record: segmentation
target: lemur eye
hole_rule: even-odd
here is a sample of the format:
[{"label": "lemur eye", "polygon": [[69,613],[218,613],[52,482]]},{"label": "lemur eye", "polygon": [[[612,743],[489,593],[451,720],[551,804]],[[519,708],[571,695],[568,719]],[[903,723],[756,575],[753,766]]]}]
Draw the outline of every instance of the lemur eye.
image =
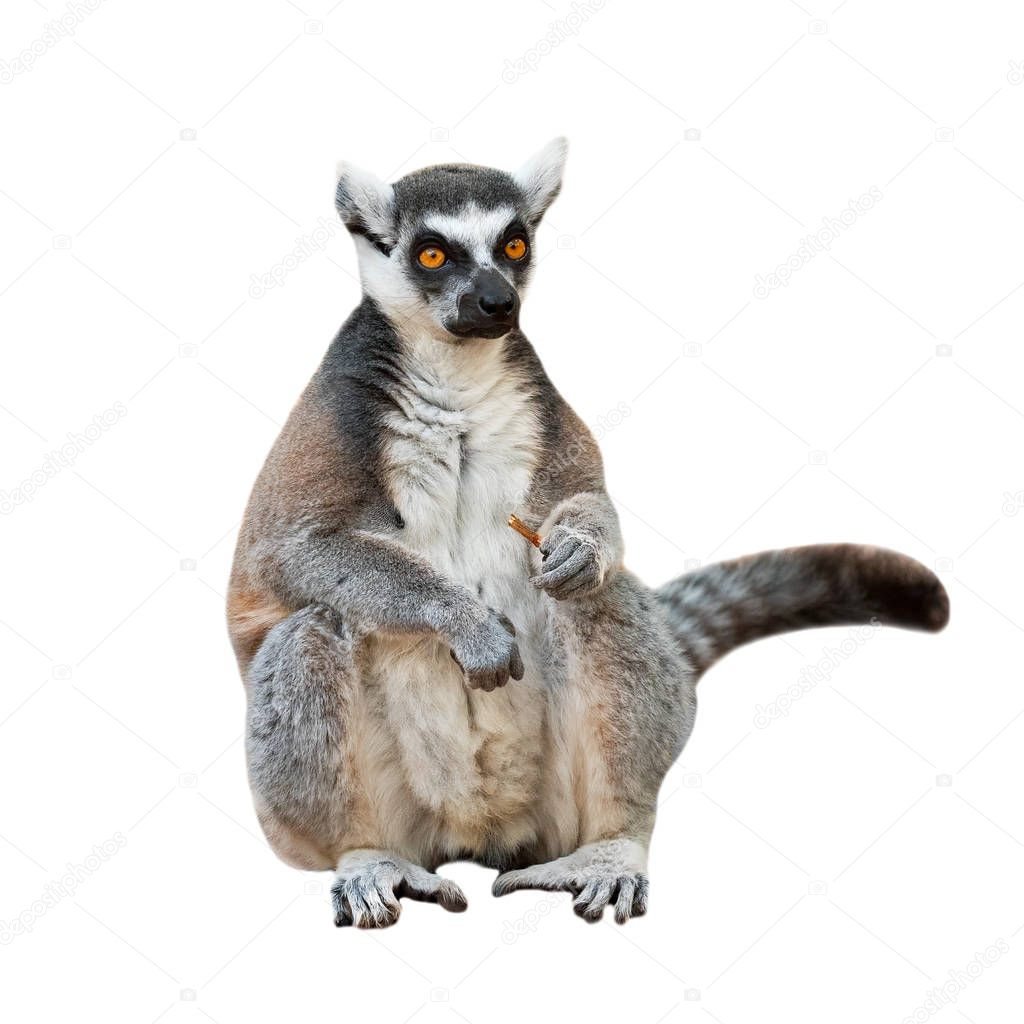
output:
[{"label": "lemur eye", "polygon": [[447,260],[446,252],[438,246],[431,245],[423,248],[418,255],[418,260],[421,265],[428,269],[436,269],[442,266]]},{"label": "lemur eye", "polygon": [[504,247],[504,252],[507,258],[514,261],[520,260],[526,255],[527,247],[525,240],[519,236],[507,241]]}]

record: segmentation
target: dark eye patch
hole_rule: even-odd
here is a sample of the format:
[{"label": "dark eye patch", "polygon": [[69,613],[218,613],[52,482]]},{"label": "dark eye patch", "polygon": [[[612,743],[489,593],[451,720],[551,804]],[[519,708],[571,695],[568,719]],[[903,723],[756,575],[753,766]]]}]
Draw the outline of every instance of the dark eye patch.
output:
[{"label": "dark eye patch", "polygon": [[526,226],[520,219],[516,218],[506,228],[499,238],[499,248],[504,246],[508,241],[518,236],[523,238],[529,246],[532,240]]},{"label": "dark eye patch", "polygon": [[[503,272],[512,276],[512,280],[518,285],[525,280],[532,262],[533,246],[533,237],[521,219],[515,218],[506,228],[498,238],[493,254],[498,265],[503,267]],[[526,253],[517,260],[510,259],[505,252],[505,247],[509,241],[517,237],[522,238],[526,244]]]},{"label": "dark eye patch", "polygon": [[410,254],[414,261],[418,253],[426,247],[435,246],[444,251],[450,261],[463,262],[469,259],[470,255],[467,249],[458,243],[449,240],[435,232],[425,232],[416,236],[410,247]]},{"label": "dark eye patch", "polygon": [[[472,261],[469,252],[465,247],[433,231],[421,233],[415,236],[408,252],[407,273],[421,291],[425,299],[431,294],[436,294],[448,289],[455,277],[462,278],[469,276]],[[420,264],[418,257],[423,248],[437,247],[442,250],[447,258],[441,266],[431,269]]]}]

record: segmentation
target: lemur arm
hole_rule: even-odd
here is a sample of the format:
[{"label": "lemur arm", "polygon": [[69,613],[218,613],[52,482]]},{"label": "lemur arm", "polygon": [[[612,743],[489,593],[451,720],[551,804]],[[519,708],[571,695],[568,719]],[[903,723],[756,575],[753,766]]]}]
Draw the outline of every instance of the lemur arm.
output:
[{"label": "lemur arm", "polygon": [[585,425],[552,387],[546,397],[550,417],[547,438],[549,454],[534,481],[531,494],[534,506],[545,519],[539,530],[543,539],[540,548],[543,559],[540,573],[533,578],[533,584],[556,599],[579,598],[601,589],[622,564],[623,544],[617,513],[605,489],[602,461],[597,443]]},{"label": "lemur arm", "polygon": [[522,667],[513,633],[499,614],[482,603],[469,588],[456,583],[400,543],[361,529],[340,531],[312,530],[282,553],[282,568],[294,588],[297,583],[297,599],[319,601],[335,609],[348,626],[358,631],[397,634],[427,632],[439,635],[450,645],[454,657],[467,674],[470,685],[488,689],[522,675]]}]

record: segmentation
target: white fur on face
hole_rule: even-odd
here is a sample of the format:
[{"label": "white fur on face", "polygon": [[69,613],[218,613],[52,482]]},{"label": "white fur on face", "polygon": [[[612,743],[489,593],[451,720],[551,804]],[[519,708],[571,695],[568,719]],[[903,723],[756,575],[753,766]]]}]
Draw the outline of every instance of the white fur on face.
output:
[{"label": "white fur on face", "polygon": [[[386,256],[364,238],[356,237],[362,287],[404,334],[426,335],[437,338],[450,336],[442,325],[455,319],[460,292],[469,284],[465,281],[453,282],[453,287],[433,301],[427,301],[405,271],[413,238],[424,228],[464,247],[478,266],[501,270],[494,262],[494,250],[504,232],[518,214],[510,205],[485,210],[471,201],[454,214],[431,213],[426,215],[422,222],[404,230],[390,256]],[[522,296],[525,284],[517,289]]]},{"label": "white fur on face", "polygon": [[416,335],[444,338],[450,337],[431,308],[401,268],[406,258],[404,246],[396,246],[389,258],[365,238],[356,236],[355,241],[363,290],[375,302],[403,336]]},{"label": "white fur on face", "polygon": [[423,225],[426,229],[437,232],[442,237],[458,243],[467,249],[476,263],[483,267],[494,267],[493,251],[503,233],[516,216],[516,212],[510,205],[487,210],[482,209],[474,203],[468,203],[454,215],[429,214],[424,218]]}]

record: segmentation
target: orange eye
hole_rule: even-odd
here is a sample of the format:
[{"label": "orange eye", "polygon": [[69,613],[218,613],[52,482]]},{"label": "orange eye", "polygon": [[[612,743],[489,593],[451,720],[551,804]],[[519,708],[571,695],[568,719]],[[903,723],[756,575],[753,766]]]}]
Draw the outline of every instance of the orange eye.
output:
[{"label": "orange eye", "polygon": [[515,237],[507,242],[504,247],[504,252],[507,258],[514,261],[520,260],[526,255],[527,247],[525,240],[520,237]]},{"label": "orange eye", "polygon": [[427,246],[419,252],[418,257],[419,264],[428,269],[436,269],[442,266],[446,262],[447,258],[445,251],[436,246]]}]

